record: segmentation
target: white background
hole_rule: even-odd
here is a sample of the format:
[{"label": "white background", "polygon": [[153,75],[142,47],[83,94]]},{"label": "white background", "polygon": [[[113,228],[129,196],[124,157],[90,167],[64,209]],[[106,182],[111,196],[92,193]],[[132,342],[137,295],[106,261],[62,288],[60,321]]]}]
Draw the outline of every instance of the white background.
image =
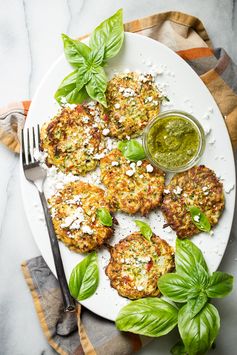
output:
[{"label": "white background", "polygon": [[[58,0],[0,0],[0,106],[12,101],[31,98],[46,70],[62,52],[60,34],[64,32],[72,36],[79,36],[89,32],[105,18],[109,16],[119,8],[124,7],[124,21],[168,10],[179,10],[199,17],[203,22],[215,46],[223,46],[237,63],[237,48],[235,44],[237,31],[237,7],[236,1],[226,0],[181,0],[89,0],[85,1],[79,0],[68,1]],[[20,263],[24,260],[40,254],[32,238],[23,209],[19,183],[19,159],[0,145],[0,289],[0,355],[44,355],[55,354],[46,341],[39,325],[30,294],[25,284],[20,268]],[[232,355],[236,353],[237,307],[236,303],[237,295],[236,288],[230,297],[217,302],[222,322],[221,332],[218,338],[216,349],[210,353],[220,355]],[[232,234],[220,270],[234,274],[237,278],[237,254],[236,217]],[[174,334],[159,339],[145,348],[140,354],[147,355],[157,354],[162,355],[168,354],[173,341]]]}]

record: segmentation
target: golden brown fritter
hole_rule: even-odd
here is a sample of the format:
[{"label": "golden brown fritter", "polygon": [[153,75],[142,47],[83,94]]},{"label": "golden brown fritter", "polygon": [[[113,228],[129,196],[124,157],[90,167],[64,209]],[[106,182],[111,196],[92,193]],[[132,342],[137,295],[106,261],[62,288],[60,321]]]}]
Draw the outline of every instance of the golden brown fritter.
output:
[{"label": "golden brown fritter", "polygon": [[70,172],[75,175],[84,175],[89,171],[95,169],[98,163],[97,155],[100,154],[103,148],[102,121],[100,120],[99,113],[94,110],[94,117],[91,113],[92,111],[85,107],[78,105],[75,109],[65,108],[55,117],[48,122],[44,124],[41,130],[41,148],[48,153],[46,162],[49,166],[54,165],[59,168],[62,172],[66,173]]},{"label": "golden brown fritter", "polygon": [[81,253],[91,251],[102,246],[113,234],[113,228],[102,225],[97,217],[97,208],[104,208],[110,209],[104,195],[104,190],[92,185],[79,181],[66,184],[63,189],[58,192],[47,201],[51,207],[51,213],[56,234],[59,240],[60,240],[72,250]]},{"label": "golden brown fritter", "polygon": [[163,240],[153,234],[150,241],[146,240],[140,233],[134,233],[121,240],[120,242],[110,249],[111,257],[110,261],[106,269],[106,273],[110,280],[112,287],[116,289],[121,296],[134,299],[151,296],[155,296],[159,295],[159,292],[157,284],[160,276],[164,275],[165,273],[170,272],[174,269],[174,253],[172,248]]},{"label": "golden brown fritter", "polygon": [[157,207],[161,204],[164,185],[164,172],[153,166],[146,160],[140,161],[136,163],[134,162],[129,162],[118,149],[113,149],[108,155],[101,159],[100,163],[101,173],[101,178],[102,182],[108,189],[106,193],[109,202],[114,210],[120,210],[130,214],[134,214],[139,212],[143,215],[145,215],[153,209]]},{"label": "golden brown fritter", "polygon": [[201,232],[192,221],[190,214],[186,207],[193,206],[197,206],[207,217],[211,225],[213,226],[218,223],[218,220],[224,208],[224,196],[222,183],[217,178],[214,172],[203,165],[191,168],[187,171],[177,174],[173,177],[171,181],[164,191],[165,194],[161,208],[169,226],[177,233],[177,236],[181,238],[190,237]]},{"label": "golden brown fritter", "polygon": [[154,79],[151,74],[139,74],[135,72],[128,73],[121,73],[115,76],[109,81],[106,92],[108,107],[107,111],[108,127],[110,130],[110,136],[122,139],[126,138],[126,136],[134,137],[140,135],[150,120],[158,115],[162,98],[154,82]]}]

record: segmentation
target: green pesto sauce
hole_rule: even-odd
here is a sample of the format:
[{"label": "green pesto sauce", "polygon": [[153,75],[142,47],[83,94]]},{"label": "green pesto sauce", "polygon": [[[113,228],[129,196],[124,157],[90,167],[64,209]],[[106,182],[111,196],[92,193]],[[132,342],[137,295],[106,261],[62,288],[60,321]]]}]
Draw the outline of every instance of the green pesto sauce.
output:
[{"label": "green pesto sauce", "polygon": [[169,116],[160,119],[152,126],[148,134],[148,149],[154,160],[160,165],[168,169],[177,168],[187,164],[197,153],[199,148],[200,142],[199,134],[194,124],[188,120],[177,116]]}]

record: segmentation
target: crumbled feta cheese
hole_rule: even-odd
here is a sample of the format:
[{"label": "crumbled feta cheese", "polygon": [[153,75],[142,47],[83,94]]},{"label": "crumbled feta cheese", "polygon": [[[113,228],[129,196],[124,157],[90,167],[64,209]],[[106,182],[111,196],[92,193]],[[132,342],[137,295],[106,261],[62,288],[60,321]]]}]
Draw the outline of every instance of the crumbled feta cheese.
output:
[{"label": "crumbled feta cheese", "polygon": [[173,189],[173,192],[177,195],[181,194],[181,193],[183,189],[178,186],[175,187],[177,188]]},{"label": "crumbled feta cheese", "polygon": [[198,215],[194,216],[193,218],[195,222],[199,222],[200,220],[200,216]]},{"label": "crumbled feta cheese", "polygon": [[211,229],[209,233],[211,237],[212,236],[214,235],[214,231],[212,230]]},{"label": "crumbled feta cheese", "polygon": [[109,134],[110,130],[108,128],[104,128],[106,129],[103,129],[102,133],[105,137],[106,136]]},{"label": "crumbled feta cheese", "polygon": [[139,175],[139,178],[143,178],[144,177],[141,173],[141,175]]},{"label": "crumbled feta cheese", "polygon": [[39,151],[39,150],[35,148],[33,151],[33,155],[36,161],[40,161],[38,162],[43,163],[45,162],[46,158],[48,155],[48,153],[43,151]]},{"label": "crumbled feta cheese", "polygon": [[127,175],[130,177],[134,175],[135,171],[133,170],[127,170],[126,172],[126,176]]},{"label": "crumbled feta cheese", "polygon": [[144,100],[145,103],[150,102],[152,102],[153,98],[154,97],[148,96],[150,97],[146,97]]},{"label": "crumbled feta cheese", "polygon": [[116,161],[112,161],[111,165],[112,163],[112,166],[118,166],[120,164]]},{"label": "crumbled feta cheese", "polygon": [[134,90],[130,88],[123,88],[124,90],[123,89],[122,93],[124,97],[132,97],[136,95]]},{"label": "crumbled feta cheese", "polygon": [[233,190],[235,185],[230,183],[225,183],[224,188],[226,193],[228,194]]},{"label": "crumbled feta cheese", "polygon": [[144,290],[144,286],[140,285],[139,285],[135,288],[139,291],[140,291]]},{"label": "crumbled feta cheese", "polygon": [[118,103],[117,103],[114,105],[115,109],[119,109],[120,108],[120,104]]},{"label": "crumbled feta cheese", "polygon": [[129,140],[130,140],[130,136],[126,135],[126,139]]},{"label": "crumbled feta cheese", "polygon": [[124,122],[125,118],[125,116],[120,116],[119,121],[120,123]]},{"label": "crumbled feta cheese", "polygon": [[82,120],[84,123],[88,123],[89,121],[89,117],[88,116],[84,116],[83,118],[82,116]]},{"label": "crumbled feta cheese", "polygon": [[142,165],[142,161],[140,159],[139,161],[138,159],[137,164],[138,167]]},{"label": "crumbled feta cheese", "polygon": [[202,189],[204,192],[208,190],[208,187],[206,186],[205,185]]},{"label": "crumbled feta cheese", "polygon": [[105,157],[105,153],[102,153],[98,154],[98,153],[94,155],[94,159],[97,160],[99,160]]},{"label": "crumbled feta cheese", "polygon": [[153,172],[154,169],[152,165],[150,164],[149,163],[146,167],[146,171],[149,173]]},{"label": "crumbled feta cheese", "polygon": [[135,162],[131,162],[133,163],[130,163],[130,167],[134,170],[136,166]]},{"label": "crumbled feta cheese", "polygon": [[61,228],[66,228],[70,226],[73,222],[75,220],[73,216],[69,216],[64,219],[64,223],[61,224]]},{"label": "crumbled feta cheese", "polygon": [[170,192],[170,190],[168,189],[164,189],[164,194],[169,194]]},{"label": "crumbled feta cheese", "polygon": [[91,235],[94,233],[93,229],[89,228],[91,227],[87,225],[83,225],[81,229],[83,233],[85,233]]}]

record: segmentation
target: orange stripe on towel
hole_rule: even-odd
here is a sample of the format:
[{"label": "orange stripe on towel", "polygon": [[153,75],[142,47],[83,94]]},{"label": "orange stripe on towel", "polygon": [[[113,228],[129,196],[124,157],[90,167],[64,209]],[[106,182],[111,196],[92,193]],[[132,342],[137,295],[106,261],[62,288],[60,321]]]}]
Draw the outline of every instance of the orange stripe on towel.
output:
[{"label": "orange stripe on towel", "polygon": [[199,48],[195,48],[184,50],[177,51],[176,53],[180,56],[185,60],[192,60],[200,58],[213,56],[213,50],[207,47],[203,47]]},{"label": "orange stripe on towel", "polygon": [[24,100],[26,101],[22,101],[22,103],[24,110],[24,114],[27,116],[30,106],[31,102],[31,100]]}]

